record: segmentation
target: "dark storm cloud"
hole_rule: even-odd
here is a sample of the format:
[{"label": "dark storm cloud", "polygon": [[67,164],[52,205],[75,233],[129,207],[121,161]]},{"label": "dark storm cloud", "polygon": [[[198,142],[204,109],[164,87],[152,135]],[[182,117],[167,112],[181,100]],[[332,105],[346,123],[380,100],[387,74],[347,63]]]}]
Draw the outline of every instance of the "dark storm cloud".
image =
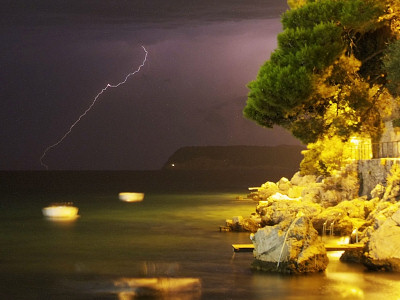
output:
[{"label": "dark storm cloud", "polygon": [[[276,35],[281,29],[278,16],[285,8],[285,1],[25,1],[11,1],[0,14],[8,17],[2,19],[0,29],[0,77],[2,81],[0,88],[0,137],[2,144],[0,151],[0,169],[40,169],[39,159],[44,149],[58,140],[91,102],[96,94],[109,83],[116,83],[140,64],[144,55],[141,44],[149,51],[148,61],[141,71],[118,89],[107,91],[62,144],[51,151],[45,159],[51,169],[152,169],[161,167],[171,153],[183,146],[202,145],[267,145],[298,143],[281,129],[267,130],[242,117],[247,91],[246,84],[256,76],[259,68],[276,46]],[[137,16],[129,11],[135,8]]]},{"label": "dark storm cloud", "polygon": [[276,18],[287,8],[286,1],[279,0],[251,0],[247,1],[239,0],[150,0],[143,1],[139,0],[31,0],[3,0],[1,14],[8,18],[3,18],[2,22],[38,22],[44,24],[46,18],[58,23],[70,23],[73,16],[75,22],[79,21],[85,23],[103,21],[116,23],[131,22],[159,24],[166,23],[170,26],[190,22],[219,21]]}]

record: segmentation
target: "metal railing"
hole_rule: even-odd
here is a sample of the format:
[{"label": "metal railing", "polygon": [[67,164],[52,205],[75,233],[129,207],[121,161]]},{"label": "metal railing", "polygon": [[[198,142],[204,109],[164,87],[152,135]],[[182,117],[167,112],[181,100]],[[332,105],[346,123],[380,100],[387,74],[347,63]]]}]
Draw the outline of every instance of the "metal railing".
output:
[{"label": "metal railing", "polygon": [[400,141],[390,141],[392,142],[370,143],[361,143],[357,145],[350,146],[351,155],[352,159],[358,160],[362,160],[376,158],[395,158],[400,157]]}]

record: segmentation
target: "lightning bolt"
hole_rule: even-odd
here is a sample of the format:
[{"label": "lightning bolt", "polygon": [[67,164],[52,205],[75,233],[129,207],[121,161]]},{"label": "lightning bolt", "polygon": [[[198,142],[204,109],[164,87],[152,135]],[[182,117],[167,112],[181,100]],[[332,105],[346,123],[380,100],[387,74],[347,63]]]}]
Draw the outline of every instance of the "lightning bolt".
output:
[{"label": "lightning bolt", "polygon": [[117,88],[122,85],[126,83],[129,78],[139,72],[141,69],[145,64],[147,60],[148,52],[144,46],[142,46],[143,50],[144,50],[145,54],[144,58],[141,64],[136,70],[132,72],[127,74],[124,79],[124,80],[116,84],[107,84],[95,97],[90,105],[78,118],[70,127],[68,131],[55,143],[47,147],[40,158],[40,164],[48,170],[48,165],[44,163],[44,159],[48,152],[63,142],[67,136],[71,133],[73,129],[81,120],[93,107],[96,103],[101,95],[110,88]]}]

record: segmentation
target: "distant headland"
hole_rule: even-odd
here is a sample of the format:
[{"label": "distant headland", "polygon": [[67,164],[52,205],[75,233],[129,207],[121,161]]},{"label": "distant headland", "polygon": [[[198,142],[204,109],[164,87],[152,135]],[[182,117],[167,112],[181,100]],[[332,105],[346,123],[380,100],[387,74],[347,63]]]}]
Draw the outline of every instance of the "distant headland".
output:
[{"label": "distant headland", "polygon": [[277,169],[284,169],[290,171],[296,172],[303,157],[301,151],[306,149],[305,146],[287,145],[282,145],[278,146],[202,146],[182,147],[172,154],[164,165],[162,170],[221,170],[256,169],[260,170]]}]

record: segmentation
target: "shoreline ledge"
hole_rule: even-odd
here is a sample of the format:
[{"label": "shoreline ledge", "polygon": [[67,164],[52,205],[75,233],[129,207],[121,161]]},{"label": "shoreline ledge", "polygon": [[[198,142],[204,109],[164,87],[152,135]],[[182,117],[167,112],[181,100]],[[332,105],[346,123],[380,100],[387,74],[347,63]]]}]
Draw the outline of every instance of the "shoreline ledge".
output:
[{"label": "shoreline ledge", "polygon": [[256,204],[255,212],[248,217],[236,216],[225,221],[224,231],[239,231],[252,233],[251,237],[254,247],[254,260],[252,267],[261,271],[295,274],[311,273],[324,271],[328,263],[326,249],[321,241],[321,235],[348,236],[350,245],[355,244],[356,249],[347,249],[342,255],[340,260],[346,262],[356,262],[362,264],[369,270],[382,271],[400,272],[400,168],[395,164],[385,182],[379,182],[369,195],[359,196],[361,186],[357,161],[349,164],[334,176],[325,177],[309,175],[302,176],[298,171],[291,179],[282,178],[277,182],[266,182],[262,186],[250,189],[248,197],[254,200]]}]

